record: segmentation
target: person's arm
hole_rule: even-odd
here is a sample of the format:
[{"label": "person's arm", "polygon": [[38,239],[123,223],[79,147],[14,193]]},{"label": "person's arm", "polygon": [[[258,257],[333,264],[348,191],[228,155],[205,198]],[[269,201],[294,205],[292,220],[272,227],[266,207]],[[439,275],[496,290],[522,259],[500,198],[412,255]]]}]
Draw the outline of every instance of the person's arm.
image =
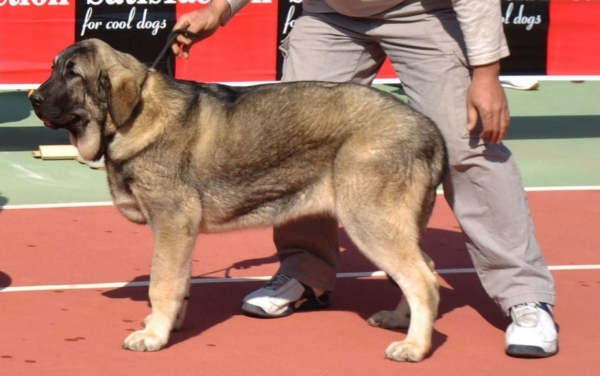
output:
[{"label": "person's arm", "polygon": [[183,57],[188,58],[190,49],[192,45],[214,34],[220,26],[225,24],[230,18],[251,1],[249,0],[212,0],[208,6],[201,9],[187,13],[181,16],[175,24],[174,29],[180,29],[187,28],[188,31],[199,34],[196,38],[189,35],[179,35],[172,46],[173,53],[179,58],[183,52]]},{"label": "person's arm", "polygon": [[507,134],[510,123],[510,118],[506,96],[499,80],[500,68],[500,59],[509,55],[509,51],[503,31],[500,2],[499,0],[453,0],[453,4],[465,40],[469,64],[473,67],[473,79],[467,96],[468,128],[470,132],[474,130],[480,116],[483,129],[479,136],[491,144],[500,143]]}]

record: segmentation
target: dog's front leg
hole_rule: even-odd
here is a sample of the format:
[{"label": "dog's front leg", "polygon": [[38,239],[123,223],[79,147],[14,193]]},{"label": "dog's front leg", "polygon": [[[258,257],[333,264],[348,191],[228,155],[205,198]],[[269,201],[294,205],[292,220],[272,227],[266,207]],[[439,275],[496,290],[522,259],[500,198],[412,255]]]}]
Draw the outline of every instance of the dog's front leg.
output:
[{"label": "dog's front leg", "polygon": [[191,269],[191,262],[197,231],[192,224],[184,224],[177,226],[173,223],[154,225],[155,248],[152,265],[149,293],[152,311],[144,321],[145,328],[128,335],[123,344],[123,348],[136,351],[158,351],[166,345],[171,331],[179,328],[183,320],[189,292]]}]

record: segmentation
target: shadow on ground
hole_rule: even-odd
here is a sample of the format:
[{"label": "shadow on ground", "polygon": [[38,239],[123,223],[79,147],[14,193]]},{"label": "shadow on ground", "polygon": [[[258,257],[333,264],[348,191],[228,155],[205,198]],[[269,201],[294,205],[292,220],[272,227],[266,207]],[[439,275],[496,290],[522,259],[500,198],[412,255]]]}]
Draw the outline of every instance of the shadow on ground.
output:
[{"label": "shadow on ground", "polygon": [[8,122],[17,122],[28,118],[33,112],[27,96],[27,91],[0,91],[0,124]]},{"label": "shadow on ground", "polygon": [[[510,140],[560,139],[581,138],[600,138],[600,116],[592,115],[584,115],[580,116],[535,116],[519,117],[515,116],[511,117],[511,124],[509,132],[506,139]],[[387,91],[401,98],[406,99],[406,94],[401,85],[397,84],[387,84]]]},{"label": "shadow on ground", "polygon": [[[186,319],[181,331],[174,333],[170,341],[170,346],[196,336],[208,329],[221,323],[236,315],[241,315],[240,305],[245,295],[261,286],[263,281],[239,283],[212,283],[192,285]],[[329,310],[349,311],[354,312],[365,320],[374,313],[383,310],[393,309],[399,301],[400,290],[386,279],[364,279],[344,278],[337,280],[333,296],[333,303]],[[439,276],[450,286],[440,288],[441,302],[437,317],[442,317],[461,307],[472,307],[485,321],[503,332],[508,324],[508,320],[492,300],[487,296],[475,274],[449,274]],[[429,229],[426,234],[423,247],[430,256],[439,264],[439,268],[449,267],[443,258],[452,258],[451,263],[460,262],[461,267],[472,267],[470,260],[464,247],[462,234],[458,231],[451,231],[436,229]],[[148,292],[146,287],[136,288],[124,287],[104,292],[103,295],[112,299],[130,299],[134,301],[148,301]],[[340,242],[343,249],[342,256],[343,263],[364,262],[364,258],[349,240],[344,231],[340,229]],[[262,258],[246,260],[235,263],[231,268],[245,268],[262,264],[277,262],[276,255]],[[436,331],[433,338],[434,351],[446,341],[446,335]],[[149,275],[141,275],[131,282],[149,281]],[[205,278],[200,275],[192,278]],[[405,329],[398,332],[406,333]]]},{"label": "shadow on ground", "polygon": [[0,152],[10,152],[31,151],[38,150],[40,145],[63,145],[70,144],[69,132],[65,130],[52,130],[43,126],[38,127],[0,127]]},{"label": "shadow on ground", "polygon": [[10,276],[7,274],[1,271],[0,272],[0,291],[8,287],[12,284],[12,280]]},{"label": "shadow on ground", "polygon": [[[39,145],[70,144],[68,131],[63,130],[54,131],[43,126],[42,122],[32,115],[32,110],[25,91],[0,92],[0,152],[30,151],[37,150]],[[16,124],[6,124],[8,123],[18,123]]]},{"label": "shadow on ground", "polygon": [[1,191],[0,194],[0,214],[3,210],[3,207],[7,205],[8,203],[8,198],[2,195]]},{"label": "shadow on ground", "polygon": [[551,116],[515,117],[511,118],[511,126],[506,140],[524,140],[547,139],[597,138],[600,138],[600,116],[587,115],[583,116]]}]

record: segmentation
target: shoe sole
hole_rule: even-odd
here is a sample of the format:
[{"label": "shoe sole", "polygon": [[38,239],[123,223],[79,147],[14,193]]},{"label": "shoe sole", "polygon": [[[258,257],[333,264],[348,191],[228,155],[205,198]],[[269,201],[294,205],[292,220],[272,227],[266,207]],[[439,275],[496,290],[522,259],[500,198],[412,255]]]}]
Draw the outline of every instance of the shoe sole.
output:
[{"label": "shoe sole", "polygon": [[276,315],[270,314],[265,311],[261,307],[244,302],[242,305],[241,309],[243,313],[249,316],[257,318],[277,318],[286,317],[294,313],[294,308],[290,307],[285,311],[280,314]]},{"label": "shoe sole", "polygon": [[323,309],[330,307],[330,301],[328,296],[327,301],[323,302],[323,301],[310,300],[304,303],[297,308],[292,305],[288,306],[288,309],[281,313],[276,315],[267,313],[262,307],[243,302],[241,309],[246,315],[257,318],[280,318],[289,316],[294,313],[300,311],[309,311]]},{"label": "shoe sole", "polygon": [[506,354],[513,357],[520,358],[544,358],[552,356],[558,353],[558,348],[553,352],[546,352],[541,348],[536,346],[518,345],[509,345],[506,349]]}]

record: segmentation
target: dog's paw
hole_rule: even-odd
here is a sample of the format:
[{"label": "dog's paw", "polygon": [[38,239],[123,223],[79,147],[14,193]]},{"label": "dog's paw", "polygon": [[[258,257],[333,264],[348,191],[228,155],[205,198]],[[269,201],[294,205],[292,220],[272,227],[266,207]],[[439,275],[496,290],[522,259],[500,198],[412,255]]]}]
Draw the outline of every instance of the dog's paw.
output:
[{"label": "dog's paw", "polygon": [[370,317],[367,321],[369,325],[376,327],[380,327],[388,329],[408,328],[410,324],[410,313],[402,314],[396,311],[380,311]]},{"label": "dog's paw", "polygon": [[157,351],[163,348],[167,344],[167,339],[162,338],[157,335],[152,331],[148,329],[144,329],[131,333],[125,340],[122,346],[125,349],[136,351]]},{"label": "dog's paw", "polygon": [[385,358],[392,360],[402,362],[408,361],[409,362],[418,362],[422,360],[427,354],[427,349],[412,342],[406,341],[400,341],[398,342],[394,342],[389,345],[385,352]]}]

